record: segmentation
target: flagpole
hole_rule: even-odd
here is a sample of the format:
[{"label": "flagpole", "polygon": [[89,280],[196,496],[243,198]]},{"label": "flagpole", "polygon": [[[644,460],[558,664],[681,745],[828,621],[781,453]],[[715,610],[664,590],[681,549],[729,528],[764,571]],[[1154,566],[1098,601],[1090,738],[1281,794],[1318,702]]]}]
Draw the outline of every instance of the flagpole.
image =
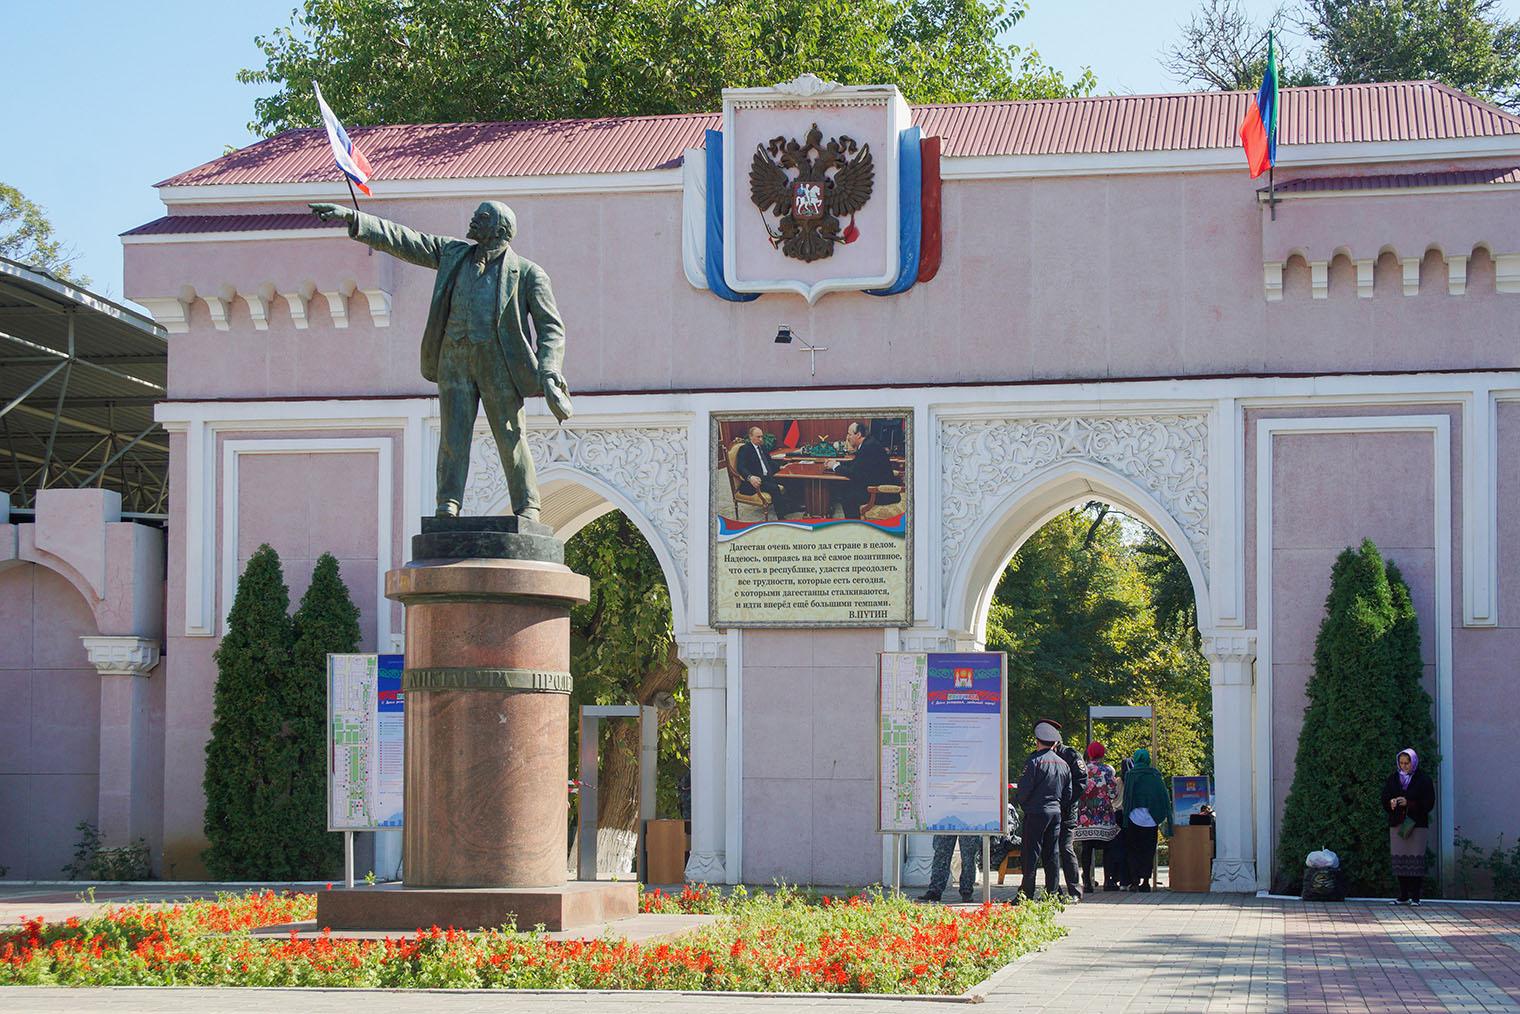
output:
[{"label": "flagpole", "polygon": [[[359,203],[351,179],[344,172],[344,180],[348,187],[354,207],[356,212],[359,211]],[[367,248],[367,256],[373,256],[373,248]],[[1275,216],[1275,207],[1274,209],[1274,218]]]},{"label": "flagpole", "polygon": [[1275,174],[1275,145],[1277,134],[1277,127],[1280,116],[1280,104],[1279,89],[1273,57],[1273,33],[1269,28],[1268,37],[1269,50],[1268,57],[1268,66],[1273,75],[1273,101],[1272,122],[1269,126],[1273,157],[1269,164],[1269,204],[1271,220],[1276,221]]}]

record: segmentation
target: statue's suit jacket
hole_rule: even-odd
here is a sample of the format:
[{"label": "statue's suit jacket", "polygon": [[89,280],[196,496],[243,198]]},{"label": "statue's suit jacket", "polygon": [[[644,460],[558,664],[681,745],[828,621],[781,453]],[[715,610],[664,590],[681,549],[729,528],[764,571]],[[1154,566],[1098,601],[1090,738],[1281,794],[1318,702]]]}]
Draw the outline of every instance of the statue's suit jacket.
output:
[{"label": "statue's suit jacket", "polygon": [[[503,255],[495,314],[496,340],[520,398],[542,394],[539,371],[561,372],[564,350],[564,332],[545,270],[516,254],[509,247]],[[437,383],[440,353],[458,271],[471,259],[478,245],[464,240],[423,233],[360,211],[350,227],[350,235],[365,244],[414,264],[436,269],[435,285],[421,344],[421,376]]]}]

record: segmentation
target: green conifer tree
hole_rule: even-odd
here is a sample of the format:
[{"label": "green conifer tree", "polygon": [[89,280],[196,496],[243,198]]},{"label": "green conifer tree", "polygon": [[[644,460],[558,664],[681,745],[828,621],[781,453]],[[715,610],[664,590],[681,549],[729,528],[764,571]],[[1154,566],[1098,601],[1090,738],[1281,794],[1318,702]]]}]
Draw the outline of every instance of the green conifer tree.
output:
[{"label": "green conifer tree", "polygon": [[[1437,751],[1433,713],[1433,701],[1421,682],[1424,671],[1418,620],[1409,589],[1396,565],[1390,561],[1386,568],[1394,610],[1394,622],[1385,641],[1389,667],[1397,679],[1395,732],[1396,750],[1413,747],[1420,759],[1420,768],[1434,779],[1439,765],[1440,757]],[[1387,770],[1392,771],[1395,761],[1390,757],[1386,763]]]},{"label": "green conifer tree", "polygon": [[291,776],[291,811],[284,845],[295,879],[320,879],[331,874],[341,857],[342,835],[327,830],[326,793],[327,789],[326,736],[327,654],[357,652],[359,641],[359,611],[340,575],[337,559],[326,552],[318,560],[310,586],[303,596],[293,619],[294,639],[290,677],[283,685],[283,710],[294,741],[296,763]]},{"label": "green conifer tree", "polygon": [[1366,539],[1359,548],[1344,550],[1334,564],[1324,618],[1316,642],[1314,671],[1306,690],[1308,700],[1297,749],[1294,780],[1288,794],[1277,852],[1278,873],[1273,890],[1291,892],[1300,890],[1305,855],[1324,847],[1338,853],[1348,892],[1354,895],[1386,894],[1393,887],[1388,846],[1388,825],[1380,803],[1380,791],[1399,749],[1412,745],[1421,752],[1422,768],[1433,773],[1436,763],[1430,698],[1422,688],[1418,625],[1408,591],[1396,567],[1385,563],[1375,545]]},{"label": "green conifer tree", "polygon": [[283,719],[279,678],[289,670],[293,641],[291,621],[288,616],[289,595],[277,553],[265,543],[253,554],[238,582],[225,633],[214,655],[218,670],[211,734],[206,750],[204,829],[210,846],[201,853],[210,874],[217,879],[272,879],[290,876],[283,851],[275,847],[290,816],[289,773],[293,763],[292,742]]}]

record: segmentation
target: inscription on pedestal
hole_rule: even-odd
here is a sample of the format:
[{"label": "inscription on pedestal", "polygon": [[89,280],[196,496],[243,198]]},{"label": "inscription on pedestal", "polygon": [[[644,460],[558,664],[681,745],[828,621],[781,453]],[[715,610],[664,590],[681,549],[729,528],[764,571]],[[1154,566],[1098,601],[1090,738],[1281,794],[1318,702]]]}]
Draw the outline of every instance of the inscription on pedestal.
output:
[{"label": "inscription on pedestal", "polygon": [[503,668],[475,668],[433,667],[403,670],[402,692],[469,689],[514,692],[544,692],[570,694],[573,683],[570,672],[533,669]]}]

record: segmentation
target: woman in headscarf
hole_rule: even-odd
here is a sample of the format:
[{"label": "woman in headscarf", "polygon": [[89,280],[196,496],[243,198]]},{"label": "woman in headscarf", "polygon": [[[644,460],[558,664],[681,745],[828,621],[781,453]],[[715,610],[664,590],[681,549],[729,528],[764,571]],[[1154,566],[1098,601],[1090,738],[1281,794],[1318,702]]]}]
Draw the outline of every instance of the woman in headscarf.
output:
[{"label": "woman in headscarf", "polygon": [[1418,754],[1411,748],[1400,751],[1396,759],[1396,769],[1384,783],[1381,799],[1388,818],[1392,868],[1399,885],[1399,896],[1389,904],[1420,905],[1421,888],[1425,873],[1425,860],[1430,814],[1435,804],[1435,791],[1432,781],[1427,774],[1418,770]]},{"label": "woman in headscarf", "polygon": [[1117,772],[1114,808],[1118,833],[1111,842],[1105,854],[1106,873],[1112,877],[1112,881],[1120,891],[1126,889],[1130,886],[1127,854],[1125,848],[1125,830],[1127,823],[1125,815],[1124,794],[1125,784],[1135,763],[1132,757],[1124,757],[1120,762]]},{"label": "woman in headscarf", "polygon": [[1168,838],[1172,833],[1172,813],[1170,793],[1162,776],[1150,763],[1149,750],[1141,748],[1134,752],[1135,765],[1125,780],[1124,805],[1126,812],[1125,847],[1130,874],[1131,889],[1144,893],[1151,891],[1151,877],[1157,843],[1157,830],[1163,828]]},{"label": "woman in headscarf", "polygon": [[1094,892],[1094,850],[1103,848],[1105,856],[1105,890],[1117,890],[1118,886],[1110,852],[1110,844],[1119,832],[1115,811],[1117,781],[1113,767],[1100,762],[1106,751],[1104,744],[1095,741],[1089,744],[1086,751],[1088,779],[1087,786],[1078,806],[1078,820],[1073,839],[1080,845],[1084,892]]}]

